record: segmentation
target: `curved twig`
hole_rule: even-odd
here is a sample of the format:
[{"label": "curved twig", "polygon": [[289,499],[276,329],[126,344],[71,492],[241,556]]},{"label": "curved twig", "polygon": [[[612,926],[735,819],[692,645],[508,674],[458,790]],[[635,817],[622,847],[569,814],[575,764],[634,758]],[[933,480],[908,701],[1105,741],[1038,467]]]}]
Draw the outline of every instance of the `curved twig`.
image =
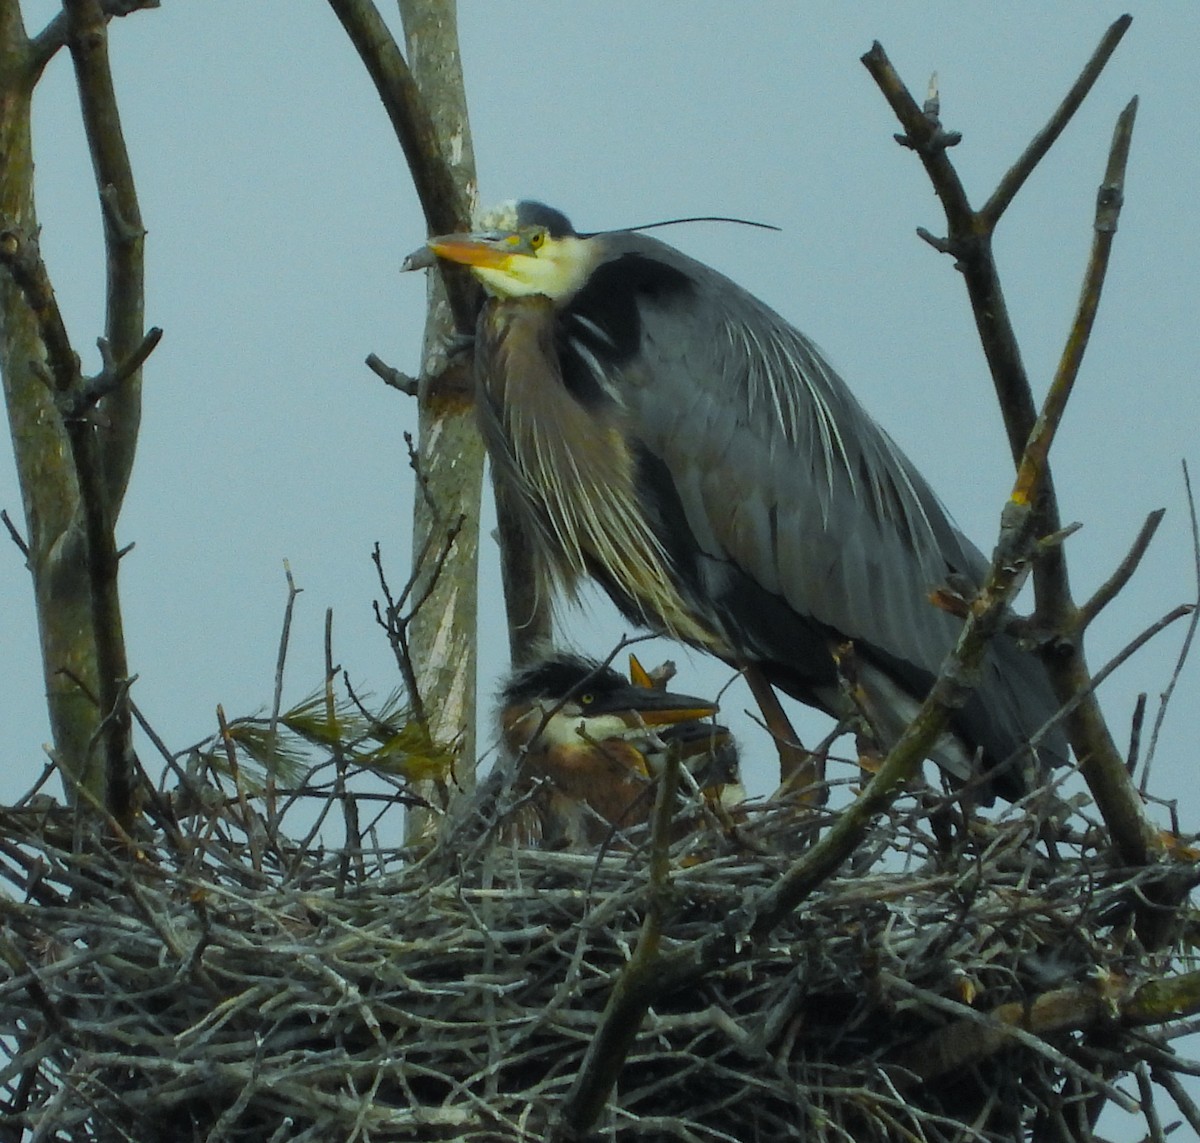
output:
[{"label": "curved twig", "polygon": [[[372,79],[404,154],[431,234],[443,234],[470,228],[470,203],[444,158],[436,127],[401,50],[372,0],[327,0],[346,31]],[[447,294],[459,332],[473,332],[481,295],[470,274],[443,273]]]},{"label": "curved twig", "polygon": [[1141,562],[1165,514],[1165,509],[1160,508],[1149,513],[1129,551],[1109,577],[1077,611],[1075,625],[1076,631],[1084,631],[1127,584]]},{"label": "curved twig", "polygon": [[1193,493],[1188,466],[1185,459],[1182,463],[1182,469],[1191,530],[1196,599],[1187,629],[1169,681],[1162,693],[1150,737],[1140,789],[1144,792],[1149,779],[1149,774],[1156,751],[1160,731],[1179,678],[1190,653],[1197,628],[1200,623],[1200,523],[1197,518],[1196,502]]}]

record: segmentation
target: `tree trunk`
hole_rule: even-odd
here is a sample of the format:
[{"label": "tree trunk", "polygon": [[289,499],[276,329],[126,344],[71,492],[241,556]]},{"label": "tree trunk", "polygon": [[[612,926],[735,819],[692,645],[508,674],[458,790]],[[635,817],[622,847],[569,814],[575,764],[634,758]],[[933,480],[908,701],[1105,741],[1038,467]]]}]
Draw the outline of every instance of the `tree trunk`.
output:
[{"label": "tree trunk", "polygon": [[[0,277],[0,364],[26,523],[27,564],[32,574],[52,737],[69,799],[109,810],[122,825],[131,819],[133,766],[124,641],[117,590],[118,557],[114,529],[133,462],[140,416],[140,371],[121,372],[122,364],[143,358],[142,228],[108,66],[106,16],[98,0],[68,0],[63,11],[34,41],[27,38],[17,0],[0,0],[0,225],[6,271]],[[30,119],[31,93],[46,62],[64,44],[70,45],[104,219],[107,266],[105,361],[96,382],[113,382],[90,391],[72,349],[37,249]]]},{"label": "tree trunk", "polygon": [[[429,274],[429,301],[422,356],[418,446],[418,488],[414,508],[413,544],[417,599],[422,597],[451,531],[462,520],[436,580],[413,621],[411,645],[417,680],[432,737],[438,742],[456,742],[457,783],[463,790],[473,787],[476,752],[476,647],[479,526],[484,450],[476,424],[469,360],[447,367],[447,346],[458,329],[439,274]],[[457,35],[454,0],[399,0],[409,67],[431,117],[443,158],[469,210],[475,206],[475,169]],[[423,815],[412,812],[408,824],[409,838],[418,837],[428,824]]]}]

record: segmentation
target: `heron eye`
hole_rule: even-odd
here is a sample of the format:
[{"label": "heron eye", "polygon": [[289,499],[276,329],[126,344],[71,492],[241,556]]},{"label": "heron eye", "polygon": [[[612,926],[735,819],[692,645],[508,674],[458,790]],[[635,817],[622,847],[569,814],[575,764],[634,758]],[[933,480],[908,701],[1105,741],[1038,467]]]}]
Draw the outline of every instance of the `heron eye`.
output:
[{"label": "heron eye", "polygon": [[590,705],[595,701],[595,695],[589,692],[580,695],[578,700],[580,704],[585,706]]},{"label": "heron eye", "polygon": [[529,237],[529,243],[531,248],[535,251],[541,248],[545,241],[546,236],[545,232],[539,230],[532,233]]}]

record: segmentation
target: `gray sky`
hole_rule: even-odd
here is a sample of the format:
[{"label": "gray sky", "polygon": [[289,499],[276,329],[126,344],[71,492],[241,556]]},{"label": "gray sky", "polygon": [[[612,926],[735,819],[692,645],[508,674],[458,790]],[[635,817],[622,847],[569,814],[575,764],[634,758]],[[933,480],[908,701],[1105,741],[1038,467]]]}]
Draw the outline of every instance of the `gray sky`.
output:
[{"label": "gray sky", "polygon": [[[411,480],[401,433],[415,424],[412,402],[386,389],[361,364],[371,350],[409,372],[417,369],[424,285],[398,268],[425,233],[408,175],[369,80],[331,12],[317,0],[172,0],[111,26],[117,85],[149,235],[147,318],[166,332],[146,371],[143,438],[118,538],[137,547],[124,561],[121,583],[136,701],[176,748],[212,732],[218,701],[232,717],[269,704],[289,559],[300,587],[285,696],[295,701],[320,682],[323,611],[334,608],[337,655],[363,689],[384,695],[399,681],[370,609],[377,590],[368,553],[378,539],[400,584],[409,561]],[[865,404],[925,473],[966,532],[988,551],[1012,476],[1006,446],[959,275],[913,233],[918,224],[941,233],[942,215],[917,160],[891,140],[897,124],[858,58],[878,38],[915,92],[939,73],[944,122],[965,135],[952,157],[977,204],[1048,115],[1121,8],[1093,3],[761,3],[465,3],[460,20],[482,201],[535,196],[563,208],[583,230],[692,214],[729,213],[780,224],[782,234],[711,224],[677,228],[662,236],[740,281],[818,341]],[[1180,461],[1189,456],[1200,484],[1197,346],[1200,249],[1193,198],[1200,183],[1200,97],[1194,75],[1200,4],[1145,4],[1091,98],[1007,215],[997,246],[1009,304],[1038,393],[1051,375],[1078,293],[1095,195],[1116,115],[1133,93],[1142,96],[1119,235],[1096,333],[1053,458],[1064,517],[1085,524],[1069,546],[1076,595],[1084,599],[1116,566],[1149,510],[1166,505],[1167,518],[1138,578],[1088,635],[1095,668],[1155,618],[1196,594]],[[99,213],[65,53],[39,85],[35,127],[42,246],[76,345],[94,370],[104,297]],[[40,770],[47,735],[30,588],[17,551],[0,543],[0,723],[6,727],[3,796],[16,795]],[[1160,741],[1154,789],[1185,800],[1184,820],[1194,826],[1195,705],[1200,666],[1190,663]],[[1137,655],[1101,692],[1119,742],[1138,691],[1157,696],[1168,680],[1184,631],[1181,623]],[[493,548],[485,542],[482,704],[488,708],[505,647]],[[566,632],[579,646],[603,654],[626,628],[599,599]],[[773,754],[746,719],[736,719],[758,792],[770,788]],[[664,645],[681,662],[680,689],[714,693],[729,673]],[[8,449],[0,463],[0,505],[22,516]],[[29,0],[27,20],[36,28],[58,4]],[[802,716],[801,734],[823,734],[823,720]],[[733,713],[749,701],[738,691],[725,705]]]},{"label": "gray sky", "polygon": [[[389,651],[373,624],[371,544],[379,539],[400,583],[409,557],[410,477],[401,433],[415,424],[411,402],[385,389],[360,363],[369,350],[410,371],[417,362],[425,290],[397,267],[424,232],[409,180],[370,83],[334,18],[322,3],[175,0],[112,25],[118,89],[148,230],[148,319],[167,331],[146,372],[143,440],[118,538],[137,547],[123,563],[122,590],[138,702],[171,744],[181,746],[213,729],[215,704],[245,714],[269,701],[288,557],[301,587],[287,690],[296,699],[319,681],[323,609],[334,608],[338,656],[364,688],[386,694],[397,682]],[[730,213],[777,223],[782,234],[707,224],[673,229],[668,238],[754,290],[821,343],[864,402],[924,471],[967,533],[989,549],[1011,476],[1007,452],[958,274],[913,234],[917,224],[941,230],[940,212],[917,161],[893,142],[894,120],[857,58],[878,37],[915,90],[938,71],[946,123],[966,136],[953,157],[978,202],[1053,107],[1117,10],[1090,5],[930,5],[526,4],[465,3],[460,20],[483,202],[519,194],[545,198],[593,230],[694,213]],[[1200,261],[1191,192],[1200,182],[1199,98],[1188,55],[1200,36],[1200,8],[1180,3],[1140,13],[1095,93],[1004,220],[998,248],[1010,304],[1035,386],[1045,387],[1076,299],[1095,191],[1116,113],[1133,92],[1142,96],[1123,218],[1097,331],[1054,457],[1065,517],[1085,524],[1069,544],[1077,595],[1085,598],[1119,560],[1148,510],[1165,504],[1169,515],[1141,574],[1090,635],[1091,661],[1098,666],[1152,619],[1195,592],[1179,460],[1195,453],[1200,410],[1195,369]],[[92,368],[103,303],[98,212],[66,55],[54,61],[38,91],[36,137],[42,244],[76,343]],[[27,576],[15,549],[0,553],[0,646],[7,682],[0,695],[12,790],[37,770],[46,733]],[[1182,636],[1182,624],[1140,653],[1103,691],[1117,737],[1123,740],[1135,694],[1163,689]],[[1157,789],[1175,796],[1187,782],[1197,668],[1191,663],[1160,743]],[[484,545],[485,706],[504,645],[492,549]],[[566,630],[579,645],[601,653],[625,628],[599,599]],[[681,686],[719,687],[726,672],[664,648],[681,659]],[[8,451],[0,465],[0,504],[21,515]],[[31,26],[54,5],[27,3]]]}]

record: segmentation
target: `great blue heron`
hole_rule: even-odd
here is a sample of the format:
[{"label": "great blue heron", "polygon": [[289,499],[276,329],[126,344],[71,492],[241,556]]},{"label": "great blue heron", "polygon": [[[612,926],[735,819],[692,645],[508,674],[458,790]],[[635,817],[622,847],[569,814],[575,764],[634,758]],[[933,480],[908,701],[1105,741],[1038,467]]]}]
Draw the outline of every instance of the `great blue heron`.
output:
[{"label": "great blue heron", "polygon": [[[716,271],[656,239],[634,231],[577,233],[563,214],[540,203],[520,202],[495,211],[478,232],[429,239],[432,256],[469,266],[490,294],[479,319],[476,341],[478,397],[495,479],[533,538],[548,580],[540,588],[573,590],[587,574],[598,578],[624,615],[743,666],[757,667],[775,686],[837,717],[848,712],[837,663],[837,647],[852,642],[858,684],[884,748],[899,734],[954,644],[963,620],[930,602],[930,593],[949,582],[981,584],[988,561],[956,527],[920,473],[862,407],[813,343],[758,299]],[[1020,797],[1043,767],[1066,761],[1065,740],[1054,729],[1016,763],[1000,769],[1053,715],[1058,706],[1041,663],[1003,633],[992,642],[982,679],[933,752],[935,760],[962,782],[990,770],[996,792]]]},{"label": "great blue heron", "polygon": [[522,809],[513,832],[518,840],[551,848],[592,849],[607,840],[612,833],[648,822],[655,802],[655,783],[672,751],[689,772],[696,788],[728,804],[740,800],[737,753],[728,730],[710,721],[717,709],[715,703],[653,687],[633,685],[610,667],[560,651],[517,672],[505,687],[501,701],[502,736],[508,754],[518,760],[514,794]]}]

